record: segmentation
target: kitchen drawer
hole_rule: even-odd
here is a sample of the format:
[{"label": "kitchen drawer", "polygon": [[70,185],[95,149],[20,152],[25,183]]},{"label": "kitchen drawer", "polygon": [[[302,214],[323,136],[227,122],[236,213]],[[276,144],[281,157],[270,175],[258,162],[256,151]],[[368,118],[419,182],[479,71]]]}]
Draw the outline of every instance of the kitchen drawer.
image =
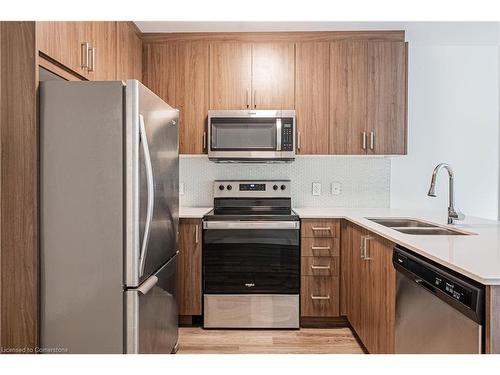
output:
[{"label": "kitchen drawer", "polygon": [[301,276],[338,276],[339,270],[339,257],[314,257],[301,257]]},{"label": "kitchen drawer", "polygon": [[301,221],[302,228],[301,231],[301,237],[319,237],[340,238],[340,220],[328,219],[306,219]]},{"label": "kitchen drawer", "polygon": [[332,276],[301,276],[301,316],[306,317],[334,317],[339,316],[339,278]]},{"label": "kitchen drawer", "polygon": [[303,237],[301,240],[301,256],[339,256],[340,242],[339,238],[319,237]]}]

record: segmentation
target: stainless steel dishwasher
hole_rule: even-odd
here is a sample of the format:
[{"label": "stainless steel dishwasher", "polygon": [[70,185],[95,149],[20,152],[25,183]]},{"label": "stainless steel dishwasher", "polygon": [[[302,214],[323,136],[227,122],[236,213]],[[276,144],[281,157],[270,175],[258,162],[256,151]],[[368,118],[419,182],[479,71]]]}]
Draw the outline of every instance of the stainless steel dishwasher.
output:
[{"label": "stainless steel dishwasher", "polygon": [[395,349],[396,353],[420,354],[447,353],[451,354],[482,353],[483,349],[484,293],[484,286],[433,263],[407,250],[397,246],[394,250],[393,263],[397,271],[396,314],[396,324]]}]

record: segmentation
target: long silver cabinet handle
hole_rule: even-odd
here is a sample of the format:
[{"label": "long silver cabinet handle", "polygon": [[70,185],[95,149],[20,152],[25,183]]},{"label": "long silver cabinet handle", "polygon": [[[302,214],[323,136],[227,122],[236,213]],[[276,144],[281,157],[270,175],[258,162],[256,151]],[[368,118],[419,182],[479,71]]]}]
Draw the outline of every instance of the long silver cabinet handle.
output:
[{"label": "long silver cabinet handle", "polygon": [[144,272],[145,261],[147,253],[149,239],[153,215],[154,203],[154,185],[152,168],[152,164],[151,160],[143,115],[139,115],[139,126],[140,138],[142,145],[145,166],[147,186],[147,203],[146,220],[140,255],[140,276],[142,276]]},{"label": "long silver cabinet handle", "polygon": [[373,150],[374,150],[375,138],[375,133],[376,132],[372,131],[370,133],[370,149]]},{"label": "long silver cabinet handle", "polygon": [[361,259],[364,259],[365,253],[365,240],[366,236],[362,235],[361,237],[360,246],[360,255]]},{"label": "long silver cabinet handle", "polygon": [[254,108],[257,108],[256,99],[256,94],[257,90],[255,88],[253,98]]},{"label": "long silver cabinet handle", "polygon": [[330,231],[331,233],[331,227],[312,227],[312,230],[315,231]]},{"label": "long silver cabinet handle", "polygon": [[206,138],[206,133],[204,130],[203,135],[203,150],[206,150],[207,146],[206,148],[207,145],[206,144],[207,136]]},{"label": "long silver cabinet handle", "polygon": [[195,228],[195,243],[198,244],[199,242],[199,225],[196,225]]},{"label": "long silver cabinet handle", "polygon": [[89,43],[87,42],[83,42],[85,43],[81,43],[81,68],[84,69],[88,69],[89,67],[89,58],[88,54],[89,48]]},{"label": "long silver cabinet handle", "polygon": [[326,300],[330,299],[330,295],[322,296],[318,296],[311,294],[311,299],[316,300]]},{"label": "long silver cabinet handle", "polygon": [[365,150],[367,149],[367,134],[364,130],[362,133],[362,149]]},{"label": "long silver cabinet handle", "polygon": [[323,266],[311,265],[311,269],[330,269],[330,268],[329,264],[328,266]]},{"label": "long silver cabinet handle", "polygon": [[300,221],[238,221],[234,222],[226,221],[203,221],[203,229],[300,229]]},{"label": "long silver cabinet handle", "polygon": [[299,130],[297,133],[297,150],[300,151],[301,147],[301,133]]},{"label": "long silver cabinet handle", "polygon": [[250,108],[250,104],[249,97],[250,99],[249,90],[247,87],[246,92],[246,107],[249,108]]},{"label": "long silver cabinet handle", "polygon": [[96,48],[89,48],[88,52],[90,55],[89,59],[88,57],[89,63],[88,71],[91,72],[95,71],[95,62]]},{"label": "long silver cabinet handle", "polygon": [[373,259],[373,258],[370,257],[368,253],[369,253],[368,249],[369,245],[368,242],[373,238],[369,236],[365,236],[364,241],[364,258],[362,258],[366,261],[369,261]]}]

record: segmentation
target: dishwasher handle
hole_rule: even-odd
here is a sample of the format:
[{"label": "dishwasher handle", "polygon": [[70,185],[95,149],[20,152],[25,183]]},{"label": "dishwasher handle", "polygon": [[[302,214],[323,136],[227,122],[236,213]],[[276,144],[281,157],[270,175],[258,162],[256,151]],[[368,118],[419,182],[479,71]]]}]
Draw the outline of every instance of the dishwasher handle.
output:
[{"label": "dishwasher handle", "polygon": [[432,293],[435,294],[437,293],[436,288],[429,284],[424,280],[423,279],[415,278],[415,283],[423,287]]}]

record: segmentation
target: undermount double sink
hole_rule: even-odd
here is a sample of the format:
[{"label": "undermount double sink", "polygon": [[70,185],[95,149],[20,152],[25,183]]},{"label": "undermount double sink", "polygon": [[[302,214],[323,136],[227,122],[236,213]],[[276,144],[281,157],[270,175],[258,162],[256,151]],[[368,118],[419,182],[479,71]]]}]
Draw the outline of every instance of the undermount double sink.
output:
[{"label": "undermount double sink", "polygon": [[395,218],[367,218],[368,220],[406,234],[417,235],[471,235],[468,233],[426,222],[417,219]]}]

